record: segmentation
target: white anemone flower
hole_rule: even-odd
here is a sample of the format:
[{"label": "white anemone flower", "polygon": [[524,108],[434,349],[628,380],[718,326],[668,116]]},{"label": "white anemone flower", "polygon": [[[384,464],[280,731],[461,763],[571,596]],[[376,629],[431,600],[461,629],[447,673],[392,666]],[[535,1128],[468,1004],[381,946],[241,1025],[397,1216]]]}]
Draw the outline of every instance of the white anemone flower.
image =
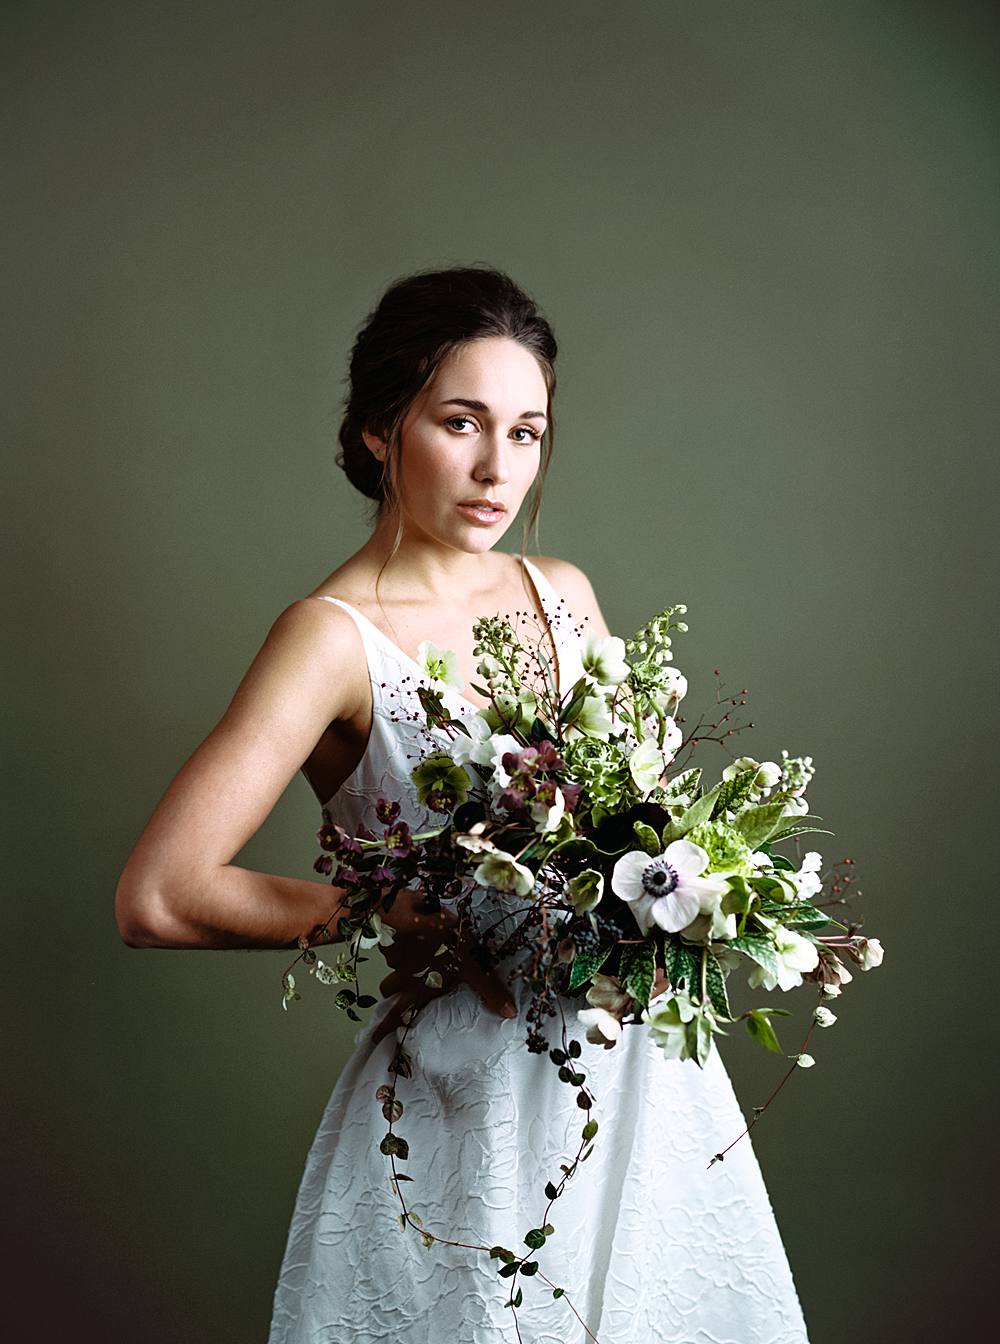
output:
[{"label": "white anemone flower", "polygon": [[708,855],[702,847],[686,839],[670,842],[663,854],[652,857],[643,851],[633,851],[621,857],[615,865],[611,880],[612,889],[631,906],[643,934],[654,924],[668,932],[677,932],[689,925],[702,911],[703,901],[711,913],[728,884],[728,877],[716,874],[701,876],[708,863]]},{"label": "white anemone flower", "polygon": [[433,681],[439,682],[460,692],[465,686],[458,670],[457,655],[453,651],[440,648],[427,639],[418,645],[417,661],[426,675]]},{"label": "white anemone flower", "polygon": [[577,1011],[577,1019],[586,1026],[586,1039],[593,1044],[601,1044],[608,1050],[616,1045],[622,1034],[622,1023],[611,1012],[599,1007],[593,1007]]},{"label": "white anemone flower", "polygon": [[581,661],[585,672],[590,680],[604,686],[616,685],[626,680],[630,669],[625,657],[625,641],[617,636],[600,637],[592,631],[588,631],[581,641]]},{"label": "white anemone flower", "polygon": [[815,943],[802,935],[781,925],[776,925],[772,931],[779,972],[776,976],[755,963],[749,974],[748,983],[753,989],[763,985],[766,990],[780,989],[786,991],[802,984],[802,972],[814,970],[820,961]]},{"label": "white anemone flower", "polygon": [[655,737],[646,737],[629,756],[629,769],[633,780],[644,799],[655,789],[666,765],[664,755],[659,748]]}]

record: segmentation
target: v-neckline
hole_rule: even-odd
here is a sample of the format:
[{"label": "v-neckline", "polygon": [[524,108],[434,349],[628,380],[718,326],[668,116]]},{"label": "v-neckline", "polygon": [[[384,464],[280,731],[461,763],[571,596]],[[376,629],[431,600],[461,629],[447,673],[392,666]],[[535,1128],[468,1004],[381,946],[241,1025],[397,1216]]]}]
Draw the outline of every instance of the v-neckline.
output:
[{"label": "v-neckline", "polygon": [[[417,671],[421,677],[433,682],[423,667],[363,613],[357,608],[344,600],[324,594],[319,596],[341,603],[361,618],[378,637]],[[532,567],[525,557],[522,568],[528,577],[543,615],[555,655],[557,693],[562,695],[562,661],[549,614],[543,600],[540,587],[531,572]],[[483,713],[489,706],[480,706],[448,684],[441,681],[440,686],[443,691],[451,694],[477,713]]]}]

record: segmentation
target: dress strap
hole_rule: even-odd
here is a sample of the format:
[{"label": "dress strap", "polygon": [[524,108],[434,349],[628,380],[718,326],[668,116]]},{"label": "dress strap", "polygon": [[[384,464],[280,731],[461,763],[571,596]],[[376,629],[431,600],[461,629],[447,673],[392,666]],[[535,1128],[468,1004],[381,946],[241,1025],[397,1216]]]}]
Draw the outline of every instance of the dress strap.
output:
[{"label": "dress strap", "polygon": [[581,642],[574,625],[574,614],[567,607],[565,600],[554,588],[541,569],[524,556],[523,563],[534,584],[540,602],[548,620],[549,629],[557,652],[560,691],[564,693],[583,673],[581,654]]},{"label": "dress strap", "polygon": [[382,652],[378,644],[372,637],[366,618],[355,608],[345,601],[326,594],[312,594],[316,599],[326,601],[338,606],[350,615],[360,635],[368,666],[369,678],[372,684],[373,694],[378,694],[378,678],[375,674],[376,661]]}]

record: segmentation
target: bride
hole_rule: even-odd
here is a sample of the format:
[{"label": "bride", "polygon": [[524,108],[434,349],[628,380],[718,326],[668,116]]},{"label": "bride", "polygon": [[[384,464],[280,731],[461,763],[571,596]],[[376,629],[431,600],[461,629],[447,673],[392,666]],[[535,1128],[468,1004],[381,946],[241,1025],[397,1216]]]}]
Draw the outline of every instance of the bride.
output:
[{"label": "bride", "polygon": [[[425,1246],[400,1221],[386,1161],[377,1148],[386,1127],[376,1098],[408,1009],[420,1006],[406,1041],[415,1063],[405,1094],[412,1200],[428,1226],[454,1242],[510,1245],[544,1207],[543,1189],[565,1160],[581,1114],[545,1055],[526,1050],[523,981],[483,971],[468,948],[437,989],[420,977],[454,914],[447,905],[428,913],[419,890],[402,893],[385,919],[393,934],[380,1002],[357,1032],[354,1051],[335,1085],[305,1166],[275,1292],[269,1344],[494,1344],[520,1336],[527,1344],[738,1341],[742,1344],[803,1344],[807,1337],[790,1269],[749,1138],[708,1171],[705,1160],[745,1126],[717,1050],[704,1067],[664,1058],[645,1031],[626,1032],[618,1048],[584,1056],[603,1134],[590,1162],[567,1186],[541,1269],[566,1291],[561,1303],[540,1282],[513,1320],[495,1261],[467,1246]],[[587,575],[566,560],[523,555],[553,448],[556,339],[534,302],[507,276],[484,265],[416,273],[390,285],[355,341],[338,460],[352,483],[374,503],[371,535],[362,547],[277,617],[220,721],[173,778],[128,859],[115,895],[119,930],[129,947],[292,949],[327,923],[338,897],[330,883],[251,871],[231,863],[301,769],[328,823],[378,826],[373,808],[379,797],[396,798],[413,827],[438,823],[415,799],[408,770],[432,744],[415,692],[428,683],[425,643],[456,653],[457,679],[443,694],[452,713],[472,716],[488,702],[478,692],[472,624],[482,615],[501,615],[520,633],[528,625],[564,691],[580,674],[580,635],[609,633]],[[495,549],[524,507],[520,556]]]}]

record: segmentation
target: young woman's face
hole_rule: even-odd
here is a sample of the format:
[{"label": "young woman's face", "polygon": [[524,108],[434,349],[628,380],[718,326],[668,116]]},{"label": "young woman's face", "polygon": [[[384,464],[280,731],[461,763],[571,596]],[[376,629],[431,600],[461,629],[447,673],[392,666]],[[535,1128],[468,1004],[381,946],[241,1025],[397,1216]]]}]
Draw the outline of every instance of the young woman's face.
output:
[{"label": "young woman's face", "polygon": [[[541,437],[546,427],[547,387],[540,367],[532,354],[517,342],[500,336],[473,340],[450,353],[404,419],[398,477],[406,529],[468,553],[487,551],[502,537],[513,522],[540,466]],[[474,502],[488,501],[501,507],[499,512],[477,508]],[[379,441],[368,439],[374,450]]]}]

